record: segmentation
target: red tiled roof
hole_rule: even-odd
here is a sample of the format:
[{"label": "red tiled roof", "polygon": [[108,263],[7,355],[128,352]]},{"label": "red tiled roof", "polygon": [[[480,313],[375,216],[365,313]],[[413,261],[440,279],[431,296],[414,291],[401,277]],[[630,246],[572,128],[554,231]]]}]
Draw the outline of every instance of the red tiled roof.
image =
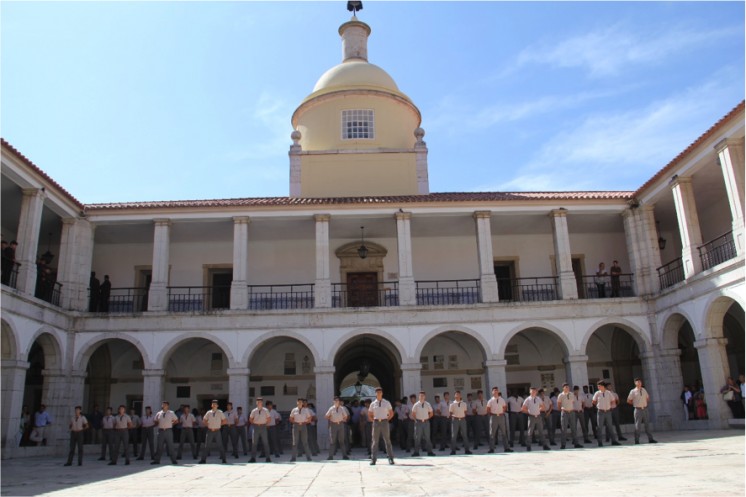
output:
[{"label": "red tiled roof", "polygon": [[338,205],[379,205],[413,203],[456,202],[514,201],[527,200],[629,200],[633,192],[625,191],[583,191],[581,192],[446,192],[417,195],[387,196],[334,197],[324,198],[274,197],[199,200],[164,201],[86,204],[86,211],[113,209],[166,208],[247,207]]},{"label": "red tiled roof", "polygon": [[0,138],[0,142],[3,148],[7,148],[31,169],[42,177],[46,181],[53,186],[78,207],[84,208],[84,204],[79,201],[71,194],[31,161],[3,138]]},{"label": "red tiled roof", "polygon": [[708,139],[728,123],[730,122],[735,115],[744,110],[746,101],[742,101],[697,139],[658,172],[635,191],[633,195],[636,197],[645,189],[661,178],[665,176],[681,162],[685,156]]}]

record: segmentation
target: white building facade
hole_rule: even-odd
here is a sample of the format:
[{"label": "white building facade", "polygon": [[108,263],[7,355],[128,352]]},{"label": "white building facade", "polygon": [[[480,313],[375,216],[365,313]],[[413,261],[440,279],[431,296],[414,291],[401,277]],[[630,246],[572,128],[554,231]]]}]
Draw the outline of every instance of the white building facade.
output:
[{"label": "white building facade", "polygon": [[[426,149],[419,110],[383,70],[367,62],[368,26],[354,19],[340,27],[344,62],[326,72],[293,116],[289,197],[83,205],[11,145],[2,141],[2,233],[4,241],[17,240],[16,261],[2,286],[2,457],[63,451],[68,438],[65,426],[55,423],[47,447],[17,448],[16,435],[23,406],[44,403],[54,419],[65,419],[75,405],[158,407],[162,399],[203,408],[213,397],[247,409],[260,394],[287,411],[303,396],[325,409],[334,395],[360,383],[382,387],[390,400],[424,390],[430,398],[445,391],[527,390],[528,386],[592,385],[607,377],[621,393],[630,390],[634,376],[642,376],[651,395],[657,430],[727,426],[731,411],[718,393],[728,377],[744,373],[744,103],[740,104],[635,192],[429,193]],[[685,421],[680,396],[684,384],[702,386],[708,409],[708,420]],[[90,307],[90,271],[113,282],[108,304]],[[617,282],[594,278],[599,262],[617,260],[624,271]],[[325,420],[319,419],[320,443],[326,442]],[[46,254],[52,261],[36,264]]]}]

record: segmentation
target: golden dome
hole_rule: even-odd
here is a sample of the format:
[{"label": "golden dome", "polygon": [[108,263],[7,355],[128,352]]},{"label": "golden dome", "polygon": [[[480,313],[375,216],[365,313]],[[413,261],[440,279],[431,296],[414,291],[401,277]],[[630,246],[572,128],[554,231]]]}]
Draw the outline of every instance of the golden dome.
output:
[{"label": "golden dome", "polygon": [[392,77],[380,67],[362,60],[348,60],[326,71],[319,79],[313,89],[313,93],[321,91],[367,88],[368,89],[382,89],[400,93],[398,88]]}]

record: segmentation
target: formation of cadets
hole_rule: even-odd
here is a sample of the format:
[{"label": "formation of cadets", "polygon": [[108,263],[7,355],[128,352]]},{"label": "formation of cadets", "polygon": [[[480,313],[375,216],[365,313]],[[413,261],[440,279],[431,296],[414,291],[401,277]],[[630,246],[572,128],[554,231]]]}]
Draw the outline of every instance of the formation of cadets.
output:
[{"label": "formation of cadets", "polygon": [[[590,434],[594,436],[599,447],[608,442],[618,446],[624,440],[619,423],[618,409],[620,399],[608,382],[601,380],[595,393],[566,383],[548,397],[543,390],[532,386],[526,398],[514,392],[505,400],[497,387],[492,387],[490,399],[486,399],[480,389],[475,400],[470,393],[465,400],[457,390],[452,401],[448,392],[435,396],[431,405],[424,392],[397,400],[394,406],[384,398],[382,388],[376,388],[376,397],[352,411],[359,417],[361,445],[367,449],[371,465],[376,465],[381,441],[390,465],[395,463],[390,431],[394,425],[400,448],[417,458],[421,451],[435,457],[435,446],[454,455],[462,448],[467,455],[484,443],[492,454],[501,440],[504,452],[513,452],[517,444],[531,452],[534,443],[549,451],[556,442],[556,430],[560,431],[560,449],[581,448],[591,443]],[[240,444],[244,457],[250,453],[249,463],[256,463],[258,453],[268,464],[282,453],[279,434],[282,418],[270,401],[266,402],[260,397],[248,415],[228,402],[226,411],[219,410],[217,400],[211,401],[211,410],[196,416],[188,406],[181,406],[178,416],[165,400],[156,414],[147,406],[141,418],[121,404],[115,415],[109,407],[103,417],[100,461],[105,461],[108,449],[109,465],[116,465],[121,453],[125,466],[130,464],[130,445],[133,458],[143,461],[149,449],[150,464],[159,465],[164,453],[174,465],[182,458],[187,443],[193,460],[205,465],[212,451],[219,456],[222,463],[227,465],[227,452],[238,460]],[[292,435],[291,463],[302,455],[309,461],[319,453],[316,429],[317,416],[313,405],[300,397],[289,415]],[[330,445],[327,460],[333,460],[338,450],[345,460],[350,459],[353,438],[351,412],[340,397],[336,397],[324,416],[328,420]],[[634,408],[635,444],[639,444],[643,425],[649,443],[656,443],[649,426],[648,409],[650,398],[640,378],[635,378],[635,386],[627,395],[627,403]],[[82,465],[84,435],[90,424],[77,405],[69,423],[70,447],[66,466],[71,466],[76,452],[78,465]],[[175,430],[179,430],[178,445],[173,441]]]}]

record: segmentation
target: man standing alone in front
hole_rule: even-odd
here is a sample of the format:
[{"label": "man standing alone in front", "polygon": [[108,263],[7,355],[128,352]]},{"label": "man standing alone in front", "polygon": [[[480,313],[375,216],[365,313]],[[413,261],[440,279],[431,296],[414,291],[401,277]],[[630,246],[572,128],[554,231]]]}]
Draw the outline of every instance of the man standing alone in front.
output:
[{"label": "man standing alone in front", "polygon": [[657,443],[653,437],[649,427],[648,410],[648,406],[650,398],[648,392],[642,385],[642,380],[639,378],[634,378],[635,388],[630,391],[626,402],[634,407],[634,417],[635,429],[634,433],[635,439],[635,444],[639,444],[642,425],[644,423],[645,427],[645,431],[648,437],[649,443]]},{"label": "man standing alone in front", "polygon": [[376,399],[371,403],[368,412],[368,417],[372,424],[371,465],[375,465],[377,458],[379,440],[382,435],[388,456],[389,464],[394,464],[393,454],[393,450],[390,438],[389,421],[394,416],[394,412],[389,401],[383,399],[383,389],[379,387],[375,389]]}]

